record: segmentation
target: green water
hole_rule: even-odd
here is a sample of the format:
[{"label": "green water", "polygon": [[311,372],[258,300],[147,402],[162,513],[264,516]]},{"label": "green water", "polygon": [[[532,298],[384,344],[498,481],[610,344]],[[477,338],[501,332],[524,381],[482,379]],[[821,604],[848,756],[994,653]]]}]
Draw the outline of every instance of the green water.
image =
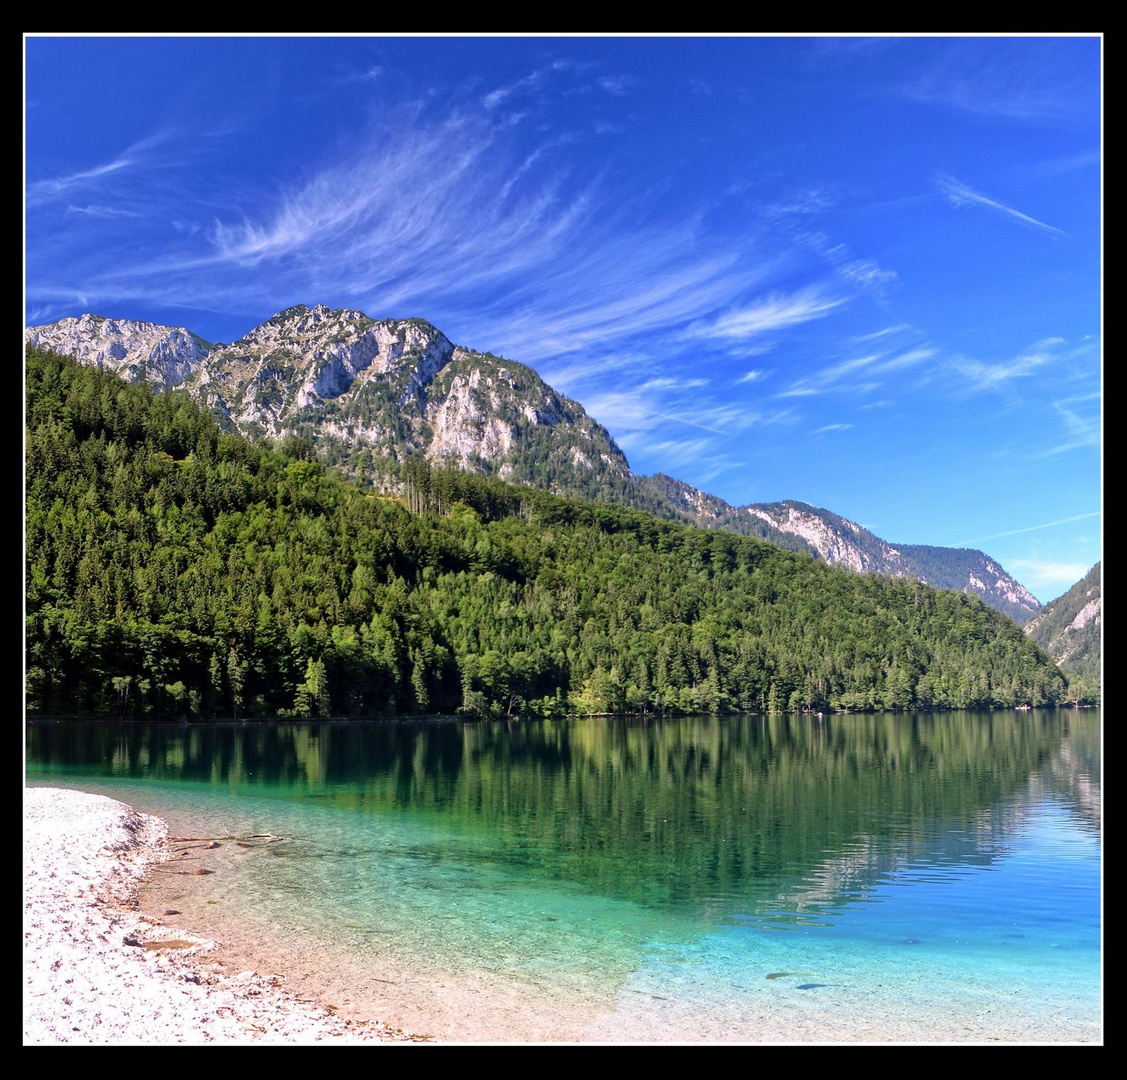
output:
[{"label": "green water", "polygon": [[1022,713],[551,721],[323,723],[260,725],[31,724],[27,729],[28,780],[100,791],[167,818],[181,836],[275,834],[286,840],[242,849],[229,843],[212,856],[212,876],[162,879],[151,905],[173,902],[187,920],[238,946],[244,959],[343,1009],[456,1039],[718,1040],[1097,1041],[1100,1037],[1100,715],[1081,710]]}]

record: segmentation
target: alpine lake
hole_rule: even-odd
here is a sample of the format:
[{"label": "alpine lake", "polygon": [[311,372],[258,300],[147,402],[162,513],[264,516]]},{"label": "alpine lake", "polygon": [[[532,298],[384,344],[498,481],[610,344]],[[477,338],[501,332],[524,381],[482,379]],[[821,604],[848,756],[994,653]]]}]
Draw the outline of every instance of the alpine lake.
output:
[{"label": "alpine lake", "polygon": [[141,911],[222,943],[215,955],[235,972],[250,966],[346,1016],[375,1019],[447,1042],[1094,1043],[1102,1042],[1100,709],[937,713],[487,721],[437,720],[186,724],[34,722],[26,726],[26,782],[99,792],[166,819],[172,836],[217,839],[218,848],[188,841],[174,869],[203,868],[207,874],[154,872],[142,892]]}]

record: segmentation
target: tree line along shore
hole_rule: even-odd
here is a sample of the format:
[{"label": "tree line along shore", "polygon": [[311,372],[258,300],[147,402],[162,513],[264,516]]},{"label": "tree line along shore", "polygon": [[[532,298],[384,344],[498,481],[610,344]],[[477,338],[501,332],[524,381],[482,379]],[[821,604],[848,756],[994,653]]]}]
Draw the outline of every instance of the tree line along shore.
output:
[{"label": "tree line along shore", "polygon": [[189,397],[154,390],[43,350],[26,352],[27,709],[30,715],[170,719],[340,717],[459,713],[466,716],[831,711],[1052,706],[1073,700],[1065,674],[1010,620],[973,597],[909,581],[848,572],[749,537],[659,520],[637,510],[561,497],[413,459],[402,467],[402,498],[378,497],[323,467],[301,439],[253,443],[230,433]]}]

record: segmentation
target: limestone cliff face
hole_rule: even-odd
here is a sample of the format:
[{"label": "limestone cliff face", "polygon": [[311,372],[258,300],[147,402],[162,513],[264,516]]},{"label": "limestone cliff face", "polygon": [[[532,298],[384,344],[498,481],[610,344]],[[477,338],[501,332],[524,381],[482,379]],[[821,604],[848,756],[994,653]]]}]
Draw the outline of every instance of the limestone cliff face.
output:
[{"label": "limestone cliff face", "polygon": [[1099,677],[1101,665],[1102,605],[1102,563],[1097,563],[1088,574],[1064,594],[1046,605],[1024,628],[1024,632],[1069,673]]},{"label": "limestone cliff face", "polygon": [[1028,590],[1013,579],[995,562],[983,555],[982,572],[981,578],[972,572],[969,577],[969,583],[972,588],[984,596],[988,594],[998,596],[1008,603],[1025,608],[1032,612],[1039,611],[1041,604]]},{"label": "limestone cliff face", "polygon": [[[883,572],[883,564],[900,553],[874,536],[879,554],[875,557],[858,545],[857,536],[864,530],[846,519],[840,519],[840,525],[835,528],[815,512],[800,510],[796,505],[786,505],[781,513],[773,513],[755,506],[745,508],[750,515],[771,523],[781,530],[802,538],[829,563],[842,566],[855,572],[879,572]],[[892,576],[904,576],[901,572]]]},{"label": "limestone cliff face", "polygon": [[211,347],[210,343],[185,329],[126,319],[112,319],[93,314],[86,314],[79,317],[66,318],[55,323],[25,329],[25,343],[75,357],[84,362],[109,369],[132,381],[145,380],[164,386],[177,386],[202,364]]}]

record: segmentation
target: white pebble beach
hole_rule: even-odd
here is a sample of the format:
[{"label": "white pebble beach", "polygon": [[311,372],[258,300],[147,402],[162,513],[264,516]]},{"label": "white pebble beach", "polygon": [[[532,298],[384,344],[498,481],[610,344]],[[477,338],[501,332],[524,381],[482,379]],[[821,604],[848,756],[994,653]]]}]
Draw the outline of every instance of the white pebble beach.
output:
[{"label": "white pebble beach", "polygon": [[264,977],[253,972],[225,973],[207,962],[214,944],[177,928],[174,921],[142,917],[136,909],[137,891],[146,874],[166,857],[166,823],[104,796],[49,788],[26,788],[24,795],[24,1045],[86,1044],[202,1044],[412,1042],[411,1037],[380,1024],[344,1019],[287,993],[277,977]]}]

